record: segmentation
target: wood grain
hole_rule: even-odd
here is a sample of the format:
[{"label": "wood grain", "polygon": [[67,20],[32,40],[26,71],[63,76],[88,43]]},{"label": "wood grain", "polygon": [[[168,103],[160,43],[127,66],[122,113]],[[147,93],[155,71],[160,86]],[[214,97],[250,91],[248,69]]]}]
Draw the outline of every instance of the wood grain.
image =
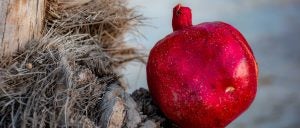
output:
[{"label": "wood grain", "polygon": [[36,39],[40,37],[43,29],[44,24],[45,6],[46,5],[45,0],[0,0],[0,57],[4,55],[8,55],[12,53],[17,50],[24,48],[24,46],[29,40]]}]

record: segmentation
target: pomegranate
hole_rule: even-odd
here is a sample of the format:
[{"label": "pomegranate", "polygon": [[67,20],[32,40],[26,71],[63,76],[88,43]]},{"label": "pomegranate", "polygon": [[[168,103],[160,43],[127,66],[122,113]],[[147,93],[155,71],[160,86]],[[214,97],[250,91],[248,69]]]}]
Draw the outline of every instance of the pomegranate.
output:
[{"label": "pomegranate", "polygon": [[172,25],[174,31],[158,42],[150,52],[149,59],[147,65],[147,79],[150,93],[154,101],[168,118],[180,127],[185,128],[222,128],[226,126],[236,118],[248,108],[255,98],[257,87],[258,67],[251,49],[244,37],[239,31],[229,24],[222,22],[207,22],[196,25],[192,25],[192,16],[190,8],[179,5],[173,8],[173,16]]}]

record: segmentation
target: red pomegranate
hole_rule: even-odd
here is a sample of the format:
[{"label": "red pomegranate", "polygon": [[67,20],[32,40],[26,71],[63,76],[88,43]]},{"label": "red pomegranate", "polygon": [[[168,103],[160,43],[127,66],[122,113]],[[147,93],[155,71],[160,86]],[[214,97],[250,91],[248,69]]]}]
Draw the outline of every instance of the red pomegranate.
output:
[{"label": "red pomegranate", "polygon": [[183,128],[222,128],[226,126],[247,109],[255,98],[257,87],[258,67],[251,49],[244,37],[239,31],[229,24],[222,22],[207,22],[196,25],[192,25],[192,18],[190,8],[177,5],[173,10],[173,17],[172,24],[174,32],[170,34],[156,44],[151,51],[147,65],[147,79],[150,92],[155,102],[167,117],[179,126]]}]

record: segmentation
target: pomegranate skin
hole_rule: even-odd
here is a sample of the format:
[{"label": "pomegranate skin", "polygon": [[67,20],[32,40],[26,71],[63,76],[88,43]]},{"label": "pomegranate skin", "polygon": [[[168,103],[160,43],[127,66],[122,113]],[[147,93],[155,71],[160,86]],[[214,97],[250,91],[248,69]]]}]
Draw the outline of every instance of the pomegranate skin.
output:
[{"label": "pomegranate skin", "polygon": [[257,87],[258,67],[252,51],[247,42],[240,32],[232,26],[223,22],[208,22],[193,26],[191,25],[181,27],[158,42],[150,52],[149,59],[147,65],[147,78],[149,90],[154,101],[160,108],[167,117],[179,126],[183,128],[224,128],[248,108],[255,98]]}]

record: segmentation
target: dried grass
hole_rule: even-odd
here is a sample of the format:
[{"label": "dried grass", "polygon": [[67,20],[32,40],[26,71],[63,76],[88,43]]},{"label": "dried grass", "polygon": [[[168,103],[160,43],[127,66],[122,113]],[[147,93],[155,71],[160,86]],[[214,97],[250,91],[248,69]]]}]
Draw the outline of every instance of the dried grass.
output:
[{"label": "dried grass", "polygon": [[[120,82],[120,74],[116,71],[127,62],[134,60],[138,60],[144,62],[144,55],[138,52],[136,48],[127,46],[124,40],[124,34],[136,29],[135,27],[142,24],[142,17],[136,14],[133,9],[127,8],[123,0],[48,0],[47,11],[45,25],[45,36],[41,39],[37,41],[32,41],[27,44],[25,50],[19,52],[14,55],[1,58],[0,65],[0,127],[100,127],[104,127],[108,125],[100,122],[110,122],[103,120],[103,113],[107,113],[107,108],[111,108],[117,98],[127,101],[128,97],[125,93]],[[109,104],[104,104],[103,99],[108,91],[114,92],[113,87],[123,91],[116,93],[110,99]]]},{"label": "dried grass", "polygon": [[98,40],[105,52],[112,56],[113,60],[113,65],[117,67],[125,63],[135,59],[144,62],[143,58],[141,58],[141,53],[136,52],[136,48],[128,47],[124,41],[124,33],[139,34],[137,27],[143,25],[144,18],[136,13],[134,9],[126,7],[126,0],[82,0],[84,1],[76,0],[50,0],[51,7],[49,5],[46,23],[48,27],[58,24],[57,29],[59,33],[64,34],[72,32],[73,34],[77,34],[88,33],[94,38]]}]

